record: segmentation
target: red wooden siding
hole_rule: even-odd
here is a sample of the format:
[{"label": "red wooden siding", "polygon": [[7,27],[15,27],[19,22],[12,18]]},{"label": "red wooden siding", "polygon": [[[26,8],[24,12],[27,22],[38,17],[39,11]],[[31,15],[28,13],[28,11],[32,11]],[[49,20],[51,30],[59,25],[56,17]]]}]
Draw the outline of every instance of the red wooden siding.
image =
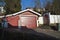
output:
[{"label": "red wooden siding", "polygon": [[[7,18],[9,24],[15,27],[18,27],[19,26],[18,21],[20,20],[20,26],[27,26],[27,28],[31,28],[32,29],[37,27],[37,20],[38,16],[33,13],[29,11],[27,11],[22,13],[21,13],[17,15],[8,17]],[[20,18],[21,18],[22,19],[20,19]],[[22,23],[22,21],[23,21],[23,22]]]},{"label": "red wooden siding", "polygon": [[10,16],[12,17],[7,17],[8,23],[11,25],[15,27],[15,26],[19,26],[18,25],[19,16]]}]

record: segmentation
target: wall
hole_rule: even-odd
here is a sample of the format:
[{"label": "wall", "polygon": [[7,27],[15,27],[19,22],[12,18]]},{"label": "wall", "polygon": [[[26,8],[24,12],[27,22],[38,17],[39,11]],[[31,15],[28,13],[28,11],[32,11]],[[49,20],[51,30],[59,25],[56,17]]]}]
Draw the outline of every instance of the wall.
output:
[{"label": "wall", "polygon": [[60,23],[60,15],[52,15],[48,16],[50,17],[50,24],[59,23]]},{"label": "wall", "polygon": [[19,16],[17,15],[15,16],[11,16],[7,17],[7,19],[8,23],[12,26],[18,26],[18,24]]},{"label": "wall", "polygon": [[38,22],[39,20],[38,24],[43,24],[43,17],[39,17]]}]

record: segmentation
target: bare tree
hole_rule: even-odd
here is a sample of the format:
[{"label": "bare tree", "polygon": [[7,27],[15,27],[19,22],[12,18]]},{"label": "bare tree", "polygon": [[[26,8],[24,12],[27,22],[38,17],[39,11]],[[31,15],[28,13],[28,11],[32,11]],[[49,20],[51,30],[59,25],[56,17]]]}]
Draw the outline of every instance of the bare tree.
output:
[{"label": "bare tree", "polygon": [[41,5],[40,0],[34,0],[35,4],[34,10],[38,12],[40,12]]},{"label": "bare tree", "polygon": [[40,5],[40,0],[35,0],[35,8],[40,8],[41,6],[40,7],[41,3]]}]

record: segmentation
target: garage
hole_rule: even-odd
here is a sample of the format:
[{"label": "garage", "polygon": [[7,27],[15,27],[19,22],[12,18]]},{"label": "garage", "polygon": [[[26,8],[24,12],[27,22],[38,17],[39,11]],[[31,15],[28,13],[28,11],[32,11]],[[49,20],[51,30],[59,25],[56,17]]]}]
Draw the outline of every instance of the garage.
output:
[{"label": "garage", "polygon": [[23,10],[13,14],[6,15],[6,19],[9,25],[9,27],[16,28],[21,28],[21,26],[25,26],[30,29],[38,28],[37,27],[37,21],[39,17],[40,15],[41,17],[41,14],[34,11],[30,9],[25,9],[27,10]]},{"label": "garage", "polygon": [[33,29],[37,27],[37,17],[34,15],[24,15],[20,17],[20,21],[21,25],[20,23],[21,26],[26,26],[28,28]]}]

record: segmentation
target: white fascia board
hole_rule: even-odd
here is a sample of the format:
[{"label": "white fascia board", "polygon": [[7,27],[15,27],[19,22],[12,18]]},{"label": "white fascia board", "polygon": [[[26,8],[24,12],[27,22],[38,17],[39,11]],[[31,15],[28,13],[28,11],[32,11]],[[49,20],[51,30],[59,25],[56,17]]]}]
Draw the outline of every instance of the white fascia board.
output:
[{"label": "white fascia board", "polygon": [[34,11],[30,9],[28,10],[31,11],[36,14],[40,16],[42,15],[40,14],[39,13]]},{"label": "white fascia board", "polygon": [[26,11],[30,11],[36,14],[41,16],[42,15],[30,9],[28,9],[21,11],[13,14],[11,15],[16,15]]},{"label": "white fascia board", "polygon": [[11,16],[12,16],[22,13],[26,11],[30,11],[40,16],[42,15],[30,9],[25,9],[27,10],[20,11],[16,13],[12,14],[6,15],[6,17]]},{"label": "white fascia board", "polygon": [[0,16],[0,18],[3,18],[5,16]]}]

